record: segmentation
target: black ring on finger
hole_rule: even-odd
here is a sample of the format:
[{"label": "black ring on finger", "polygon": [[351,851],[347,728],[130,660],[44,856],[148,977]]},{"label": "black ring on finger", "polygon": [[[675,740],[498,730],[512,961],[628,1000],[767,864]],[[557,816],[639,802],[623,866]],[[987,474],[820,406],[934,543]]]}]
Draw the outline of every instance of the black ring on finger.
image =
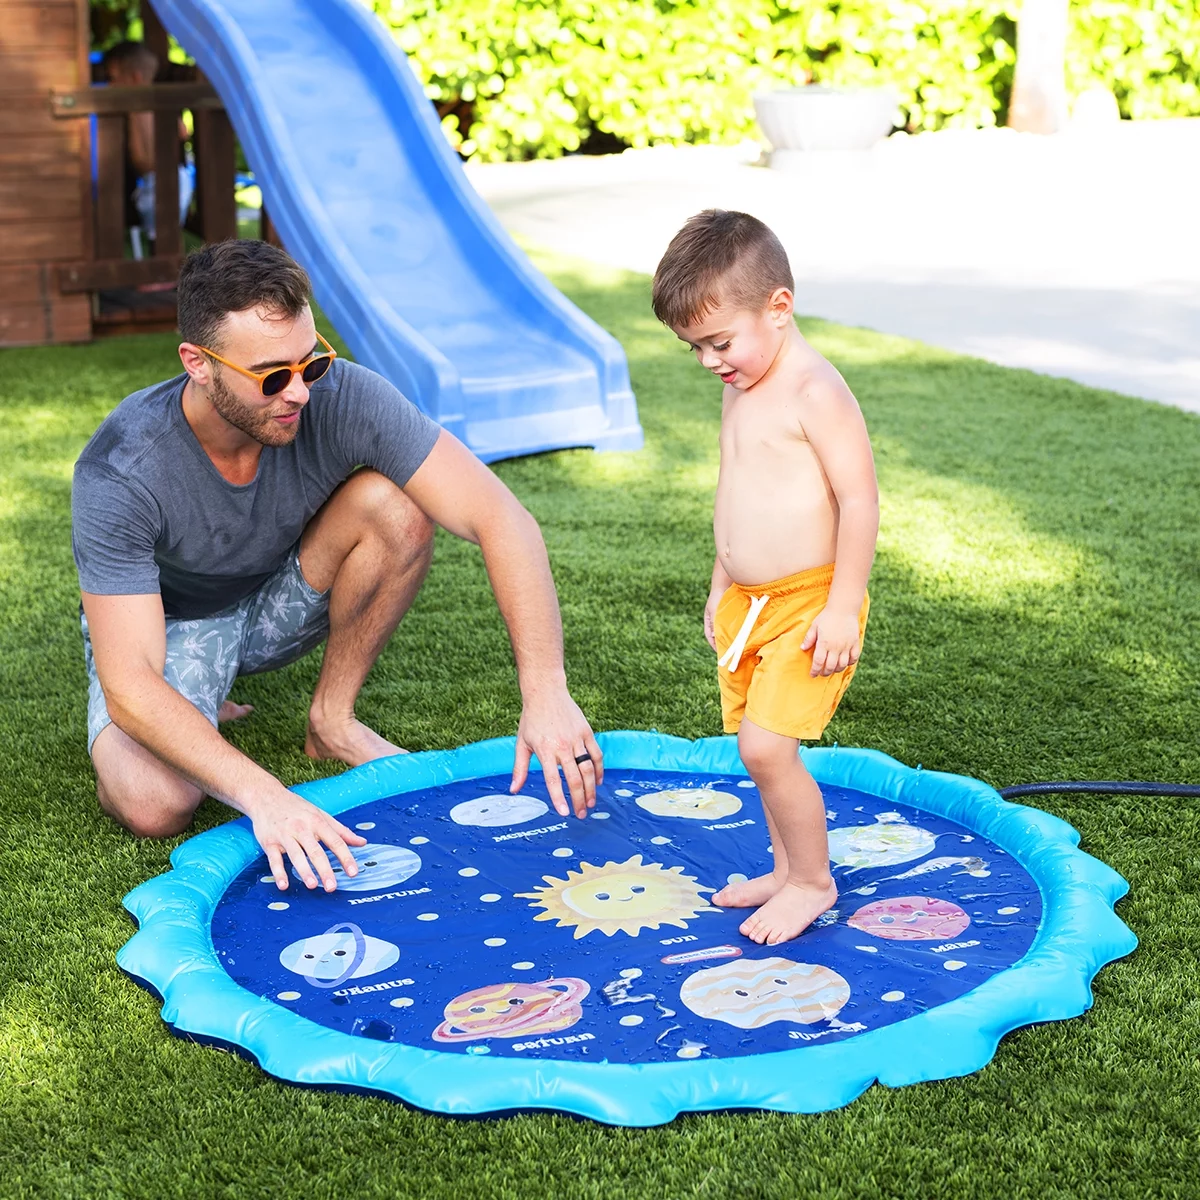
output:
[{"label": "black ring on finger", "polygon": [[579,755],[575,756],[574,760],[576,764],[582,764],[585,762],[592,762],[590,754],[585,751],[585,752]]}]

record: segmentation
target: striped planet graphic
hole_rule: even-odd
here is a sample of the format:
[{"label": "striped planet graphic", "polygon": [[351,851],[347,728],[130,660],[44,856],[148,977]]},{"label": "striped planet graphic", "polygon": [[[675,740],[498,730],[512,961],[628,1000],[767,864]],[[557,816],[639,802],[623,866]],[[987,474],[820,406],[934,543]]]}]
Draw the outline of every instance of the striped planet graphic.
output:
[{"label": "striped planet graphic", "polygon": [[850,986],[841,975],[827,967],[776,957],[761,959],[744,959],[695,972],[684,981],[680,993],[681,1002],[695,1014],[706,1019],[719,1020],[742,1029],[756,1029],[771,1023],[783,1021],[806,1025],[833,1019],[850,998]]}]

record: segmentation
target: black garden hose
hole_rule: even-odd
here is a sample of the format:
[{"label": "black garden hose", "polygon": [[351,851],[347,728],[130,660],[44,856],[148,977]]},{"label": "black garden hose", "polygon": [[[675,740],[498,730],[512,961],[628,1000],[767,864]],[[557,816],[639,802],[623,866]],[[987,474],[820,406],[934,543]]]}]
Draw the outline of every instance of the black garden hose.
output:
[{"label": "black garden hose", "polygon": [[1030,783],[999,789],[1000,796],[1006,799],[1043,794],[1077,793],[1101,795],[1132,795],[1200,798],[1200,786],[1193,785],[1132,781],[1062,781]]}]

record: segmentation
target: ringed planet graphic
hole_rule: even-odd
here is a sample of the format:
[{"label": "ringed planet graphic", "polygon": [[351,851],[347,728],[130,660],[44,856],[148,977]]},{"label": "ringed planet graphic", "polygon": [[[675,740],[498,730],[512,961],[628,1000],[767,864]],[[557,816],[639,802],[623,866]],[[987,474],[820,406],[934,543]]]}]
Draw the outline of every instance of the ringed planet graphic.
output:
[{"label": "ringed planet graphic", "polygon": [[582,1017],[581,1003],[591,990],[586,980],[570,977],[563,977],[531,984],[512,982],[480,987],[457,996],[445,1006],[444,1021],[430,1035],[437,1042],[454,1042],[483,1039],[494,1037],[511,1038],[532,1034],[557,1032],[575,1025]]},{"label": "ringed planet graphic", "polygon": [[456,804],[450,811],[450,819],[461,826],[499,827],[525,823],[540,817],[551,810],[544,801],[529,795],[512,795],[503,793],[485,796]]},{"label": "ringed planet graphic", "polygon": [[400,959],[400,948],[393,943],[364,934],[357,926],[347,922],[335,926],[323,933],[295,941],[285,947],[279,955],[279,963],[289,970],[306,978],[319,987],[328,988],[349,979],[360,978],[380,972],[395,964]]},{"label": "ringed planet graphic", "polygon": [[610,861],[600,868],[584,861],[577,870],[569,870],[566,880],[544,874],[545,887],[516,895],[535,901],[530,907],[543,907],[535,921],[557,920],[557,927],[574,927],[576,940],[598,930],[608,938],[619,931],[635,938],[643,928],[656,929],[665,924],[687,929],[687,922],[700,914],[718,912],[701,893],[715,890],[698,884],[694,877],[683,874],[683,866],[665,868],[659,864],[643,864],[640,853],[620,863]]},{"label": "ringed planet graphic", "polygon": [[645,793],[637,797],[636,803],[639,807],[656,816],[701,820],[717,820],[736,813],[742,809],[742,800],[729,792],[705,788],[678,788]]}]

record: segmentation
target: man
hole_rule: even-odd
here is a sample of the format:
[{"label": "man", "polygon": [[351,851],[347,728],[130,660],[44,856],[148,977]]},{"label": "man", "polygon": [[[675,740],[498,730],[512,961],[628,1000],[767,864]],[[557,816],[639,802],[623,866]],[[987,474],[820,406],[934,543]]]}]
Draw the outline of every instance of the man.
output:
[{"label": "man", "polygon": [[315,328],[306,273],[281,250],[260,242],[234,241],[209,246],[185,260],[178,289],[183,375],[128,396],[101,425],[76,463],[73,493],[73,546],[80,579],[89,692],[89,744],[102,808],[138,836],[172,836],[186,828],[205,793],[248,815],[279,889],[287,888],[286,856],[307,887],[335,888],[329,852],[354,876],[358,871],[349,848],[366,840],[296,795],[220,736],[216,724],[249,711],[226,700],[235,676],[279,668],[327,641],[309,711],[306,753],[355,765],[402,751],[357,720],[353,706],[366,675],[416,595],[430,563],[434,523],[480,546],[501,614],[509,628],[523,700],[511,789],[523,787],[532,753],[538,755],[557,811],[567,815],[560,768],[577,816],[585,816],[603,774],[602,756],[591,729],[566,688],[557,600],[538,525],[492,473],[382,378],[335,355]]}]

